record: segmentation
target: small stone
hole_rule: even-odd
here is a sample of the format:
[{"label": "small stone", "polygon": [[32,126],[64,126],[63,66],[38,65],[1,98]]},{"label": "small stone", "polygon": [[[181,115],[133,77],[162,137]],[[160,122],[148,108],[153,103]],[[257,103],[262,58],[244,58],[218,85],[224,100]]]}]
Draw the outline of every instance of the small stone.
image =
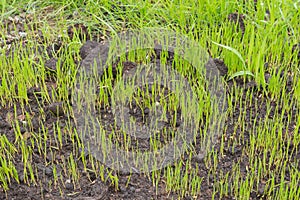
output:
[{"label": "small stone", "polygon": [[131,192],[135,192],[135,188],[132,186],[129,188]]},{"label": "small stone", "polygon": [[19,32],[19,36],[22,37],[22,38],[27,36],[27,33],[25,32]]},{"label": "small stone", "polygon": [[66,183],[66,189],[69,190],[73,190],[73,184],[71,183]]},{"label": "small stone", "polygon": [[120,192],[126,192],[126,187],[120,186]]},{"label": "small stone", "polygon": [[71,190],[73,190],[73,185],[70,180],[71,179],[67,179],[65,183],[65,185],[66,189]]}]

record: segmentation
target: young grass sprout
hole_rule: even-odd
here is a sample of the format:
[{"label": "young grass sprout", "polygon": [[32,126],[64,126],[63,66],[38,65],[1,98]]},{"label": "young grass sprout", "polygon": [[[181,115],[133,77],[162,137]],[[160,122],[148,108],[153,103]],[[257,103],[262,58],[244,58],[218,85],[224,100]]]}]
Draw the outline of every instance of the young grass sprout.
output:
[{"label": "young grass sprout", "polygon": [[[137,2],[126,0],[118,2],[104,0],[99,3],[91,0],[85,1],[10,1],[0,0],[0,199],[26,198],[21,194],[43,199],[94,198],[102,191],[106,192],[108,198],[134,198],[142,196],[146,198],[201,199],[300,199],[300,130],[299,31],[300,1],[207,1],[145,1]],[[227,103],[226,116],[218,112],[212,102],[219,100],[210,89],[206,75],[186,59],[195,57],[196,64],[200,64],[204,56],[223,59],[228,68],[228,76],[220,79],[224,88],[224,97]],[[93,61],[92,72],[83,69],[83,54],[94,52],[89,48],[86,53],[80,48],[88,39],[100,41],[102,54],[107,43],[110,48],[109,58],[99,65],[97,56]],[[181,56],[182,50],[188,46],[184,41],[176,40],[172,37],[158,37],[164,30],[186,36],[186,40],[195,41],[188,51],[191,55]],[[131,30],[153,30],[145,27],[157,27],[160,31],[139,32],[144,38],[134,38],[121,45],[122,33]],[[203,55],[196,49],[196,45],[201,45],[210,53]],[[151,38],[156,49],[140,48],[150,44]],[[210,127],[212,123],[217,133],[211,138]],[[135,46],[127,52],[122,52],[128,44]],[[56,61],[49,68],[48,59]],[[83,120],[77,114],[87,114]],[[120,40],[106,40],[118,36]],[[159,49],[159,45],[172,47]],[[224,120],[224,128],[219,128]],[[215,78],[211,83],[218,84]]]}]

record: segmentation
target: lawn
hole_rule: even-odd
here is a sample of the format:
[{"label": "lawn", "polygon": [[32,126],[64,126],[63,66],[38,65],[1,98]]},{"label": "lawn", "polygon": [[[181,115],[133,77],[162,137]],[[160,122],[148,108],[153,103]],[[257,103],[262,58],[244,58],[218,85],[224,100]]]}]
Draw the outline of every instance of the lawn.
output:
[{"label": "lawn", "polygon": [[300,199],[300,47],[300,1],[292,0],[243,1],[189,0],[135,1],[131,0],[113,1],[99,0],[73,1],[61,1],[1,0],[0,5],[1,18],[0,29],[0,199],[205,199]]}]

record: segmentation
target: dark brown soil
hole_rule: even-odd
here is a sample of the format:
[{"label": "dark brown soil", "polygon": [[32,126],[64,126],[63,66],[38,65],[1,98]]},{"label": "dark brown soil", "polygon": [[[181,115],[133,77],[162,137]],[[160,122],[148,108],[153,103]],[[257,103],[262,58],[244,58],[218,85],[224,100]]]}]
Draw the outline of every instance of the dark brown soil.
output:
[{"label": "dark brown soil", "polygon": [[[94,173],[85,171],[80,158],[81,154],[81,149],[74,149],[74,145],[69,136],[63,137],[62,146],[58,149],[51,149],[51,144],[56,144],[53,124],[57,124],[64,131],[68,131],[65,128],[70,119],[63,108],[62,104],[67,102],[60,102],[48,103],[42,99],[39,93],[42,89],[38,87],[28,89],[28,96],[31,102],[24,107],[27,112],[32,114],[32,125],[24,124],[21,128],[22,137],[32,137],[28,132],[42,132],[41,127],[47,127],[49,136],[47,142],[47,152],[52,152],[54,156],[44,157],[38,152],[37,148],[33,148],[33,157],[32,165],[37,171],[36,183],[29,184],[25,183],[25,177],[20,176],[20,184],[13,179],[9,185],[9,189],[6,193],[0,187],[0,199],[53,199],[86,199],[84,200],[96,199],[178,199],[177,193],[167,193],[165,190],[165,182],[161,180],[156,190],[149,178],[142,174],[133,174],[128,185],[128,174],[119,174],[119,184],[117,188],[109,181],[103,182],[100,177],[95,177]],[[269,101],[267,94],[261,92],[258,85],[253,81],[236,78],[227,82],[226,92],[231,95],[236,95],[235,91],[242,89],[244,94],[241,97],[242,101],[232,102],[235,106],[232,112],[234,114],[229,116],[226,122],[225,143],[225,151],[223,156],[218,156],[219,164],[217,168],[217,173],[225,174],[232,171],[231,167],[236,163],[240,162],[241,176],[245,178],[248,172],[249,159],[243,155],[243,149],[246,149],[249,144],[249,132],[254,129],[258,122],[263,122],[270,108],[269,119],[275,114],[275,110],[282,110],[284,105],[280,105],[276,102],[272,102],[271,107],[268,107]],[[0,133],[5,134],[9,141],[13,142],[15,139],[15,132],[14,128],[10,122],[11,117],[16,112],[18,121],[21,125],[24,117],[20,103],[14,105],[0,106]],[[202,192],[198,199],[210,199],[214,194],[212,183],[218,181],[209,172],[209,168],[200,160],[193,160],[193,166],[198,166],[199,170],[199,176],[204,177],[201,187]],[[78,170],[82,172],[78,182],[74,184],[70,178],[59,165],[67,159],[72,153],[76,158]],[[237,125],[240,113],[245,112],[239,108],[246,108],[247,115],[244,120],[248,122],[246,130],[242,132],[242,127],[236,131],[234,130]],[[283,121],[284,128],[291,133],[296,122],[296,104],[290,114],[285,112],[285,116],[291,114],[295,119],[291,121]],[[80,54],[83,59],[86,58],[90,51],[96,47],[99,43],[92,41],[88,41],[84,47],[80,50]],[[252,191],[251,196],[252,199],[262,199],[265,185],[265,178],[262,177],[259,183],[259,191]],[[229,20],[239,23],[240,30],[244,33],[243,15],[234,13],[229,16]],[[55,74],[56,68],[56,59],[48,52],[50,59],[46,61],[45,65],[51,73]],[[16,155],[14,160],[18,173],[21,175],[23,171],[22,155]],[[225,76],[227,73],[227,68],[222,60],[214,59],[214,61],[218,67],[221,75]],[[57,167],[57,171],[59,178],[57,185],[53,185],[54,178],[51,165],[47,165],[44,163],[54,163]],[[293,151],[293,144],[290,144],[290,158],[300,161],[300,151]],[[49,78],[47,85],[49,94],[51,95],[51,89],[56,87],[55,80]],[[286,179],[290,178],[290,170],[294,167],[292,162],[286,164]],[[238,140],[243,135],[243,140],[232,150],[232,142]],[[85,27],[76,24],[75,28],[80,28],[80,34],[84,34],[86,31]],[[292,83],[288,82],[286,90],[292,96]],[[108,124],[110,121],[109,116],[111,116],[109,109],[104,109],[102,112],[108,116]],[[247,94],[248,90],[253,90],[254,94],[250,100]],[[68,30],[72,38],[74,34],[74,26]],[[280,173],[275,179],[275,185],[280,182]],[[299,45],[295,45],[292,51],[298,51],[299,58]],[[56,52],[61,48],[61,44],[57,44],[54,49]],[[218,152],[221,144],[217,143],[215,147]],[[234,199],[233,195],[222,199]],[[92,169],[92,164],[89,162],[87,168]],[[45,109],[45,113],[41,113],[40,108]],[[133,66],[129,63],[123,67],[128,67]],[[194,199],[191,196],[184,199]],[[218,198],[218,192],[214,198]],[[294,148],[299,150],[300,146]],[[233,131],[237,134],[232,135]],[[83,38],[87,36],[80,35]],[[300,165],[298,161],[298,170]],[[14,109],[16,105],[16,111]]]}]

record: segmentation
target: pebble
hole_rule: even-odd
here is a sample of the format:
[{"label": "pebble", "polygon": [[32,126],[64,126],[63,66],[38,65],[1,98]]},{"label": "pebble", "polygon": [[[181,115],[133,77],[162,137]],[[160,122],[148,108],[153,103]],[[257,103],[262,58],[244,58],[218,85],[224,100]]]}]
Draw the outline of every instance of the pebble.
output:
[{"label": "pebble", "polygon": [[65,185],[66,189],[71,190],[73,190],[73,184],[72,184],[70,179],[68,179],[65,181]]}]

